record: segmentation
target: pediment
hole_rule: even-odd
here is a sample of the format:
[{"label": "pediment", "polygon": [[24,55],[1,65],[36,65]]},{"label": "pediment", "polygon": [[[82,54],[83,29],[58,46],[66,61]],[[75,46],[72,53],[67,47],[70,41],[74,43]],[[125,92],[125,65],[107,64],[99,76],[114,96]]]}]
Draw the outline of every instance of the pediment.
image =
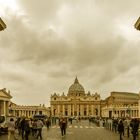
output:
[{"label": "pediment", "polygon": [[2,91],[0,91],[0,97],[2,97],[10,99],[11,97],[11,96]]}]

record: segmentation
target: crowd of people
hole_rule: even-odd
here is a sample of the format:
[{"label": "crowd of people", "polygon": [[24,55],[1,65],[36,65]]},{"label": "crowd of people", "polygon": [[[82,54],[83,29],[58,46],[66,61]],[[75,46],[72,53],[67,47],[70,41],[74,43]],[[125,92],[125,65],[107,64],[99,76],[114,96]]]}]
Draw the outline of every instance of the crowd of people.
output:
[{"label": "crowd of people", "polygon": [[42,139],[42,130],[43,126],[46,126],[48,130],[50,126],[50,118],[44,119],[46,120],[36,119],[31,119],[23,117],[24,118],[19,118],[16,120],[15,121],[12,117],[10,120],[7,124],[8,126],[8,140],[13,140],[17,139],[18,140],[20,136],[22,139],[29,140],[29,133],[33,137],[37,139]]},{"label": "crowd of people", "polygon": [[[29,140],[29,135],[35,138],[35,139],[39,139],[41,140],[42,138],[42,130],[43,126],[46,126],[48,131],[50,128],[51,124],[56,124],[56,120],[55,118],[51,118],[49,117],[45,119],[31,119],[23,117],[19,118],[18,117],[15,121],[12,117],[8,123],[7,121],[8,129],[8,140],[19,140],[21,138],[24,140]],[[65,117],[62,117],[58,118],[58,123],[60,127],[62,137],[64,137],[66,134],[67,122],[67,118]]]},{"label": "crowd of people", "polygon": [[[19,118],[15,121],[12,117],[8,123],[8,140],[14,140],[19,138],[20,137],[25,140],[29,140],[29,134],[36,139],[42,139],[42,130],[43,126],[46,126],[48,131],[51,125],[52,124],[56,125],[56,123],[60,126],[61,134],[63,138],[66,134],[66,131],[68,122],[68,120],[71,125],[74,119],[77,123],[81,121],[81,118],[78,117],[74,118],[70,118],[62,117],[55,119],[57,118],[52,118],[48,117],[45,119],[35,119],[23,118]],[[98,126],[100,127],[100,126],[104,127],[109,130],[115,133],[119,133],[119,139],[122,140],[123,140],[124,135],[125,136],[129,137],[130,133],[133,137],[133,140],[136,140],[138,137],[139,125],[139,121],[138,119],[118,118],[93,118],[89,117],[88,120],[89,120],[89,124],[94,123]]]},{"label": "crowd of people", "polygon": [[126,118],[108,118],[106,119],[101,119],[97,121],[96,122],[96,123],[99,127],[99,122],[103,121],[102,122],[102,126],[103,126],[108,129],[115,133],[119,133],[120,140],[123,140],[124,135],[125,136],[129,137],[131,133],[132,137],[133,135],[133,140],[137,140],[135,139],[138,138],[139,130],[139,120],[135,118],[134,119]]}]

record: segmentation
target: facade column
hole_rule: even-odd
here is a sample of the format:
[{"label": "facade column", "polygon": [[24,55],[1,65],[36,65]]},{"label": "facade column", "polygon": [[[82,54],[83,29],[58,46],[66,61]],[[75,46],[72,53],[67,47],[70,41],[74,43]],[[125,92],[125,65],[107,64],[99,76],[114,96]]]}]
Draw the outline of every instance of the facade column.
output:
[{"label": "facade column", "polygon": [[16,112],[15,114],[16,110],[13,110],[13,115],[16,116]]},{"label": "facade column", "polygon": [[131,112],[131,117],[133,117],[133,109]]},{"label": "facade column", "polygon": [[83,116],[82,107],[83,105],[81,103],[80,108],[80,115]]},{"label": "facade column", "polygon": [[78,116],[78,105],[76,103],[76,116]]},{"label": "facade column", "polygon": [[93,117],[93,105],[91,105],[91,114]]},{"label": "facade column", "polygon": [[134,116],[135,114],[135,110],[133,110],[133,117],[136,117]]},{"label": "facade column", "polygon": [[5,117],[6,115],[6,101],[3,101],[3,113]]},{"label": "facade column", "polygon": [[60,105],[57,105],[57,114],[59,118],[60,115]]},{"label": "facade column", "polygon": [[21,110],[19,110],[19,116],[23,116],[23,111]]},{"label": "facade column", "polygon": [[89,105],[87,105],[87,111],[86,116],[89,116]]},{"label": "facade column", "polygon": [[134,111],[135,113],[134,114],[135,116],[133,117],[136,117],[136,110]]},{"label": "facade column", "polygon": [[63,103],[63,116],[65,116],[65,105]]},{"label": "facade column", "polygon": [[71,116],[71,105],[68,105],[68,116]]},{"label": "facade column", "polygon": [[74,104],[72,105],[73,107],[73,117],[74,115]]},{"label": "facade column", "polygon": [[[100,106],[101,105],[98,105],[98,116],[101,117],[100,111],[101,113]],[[114,111],[113,110],[113,112],[114,112]]]},{"label": "facade column", "polygon": [[31,111],[29,109],[29,118],[31,115]]},{"label": "facade column", "polygon": [[51,109],[51,115],[54,116],[54,106],[52,104]]},{"label": "facade column", "polygon": [[6,115],[9,116],[9,104],[7,100],[6,103]]},{"label": "facade column", "polygon": [[26,115],[28,118],[28,110],[26,110]]},{"label": "facade column", "polygon": [[84,115],[84,105],[81,105],[81,114],[83,118]]},{"label": "facade column", "polygon": [[19,110],[19,116],[22,116],[22,110]]}]

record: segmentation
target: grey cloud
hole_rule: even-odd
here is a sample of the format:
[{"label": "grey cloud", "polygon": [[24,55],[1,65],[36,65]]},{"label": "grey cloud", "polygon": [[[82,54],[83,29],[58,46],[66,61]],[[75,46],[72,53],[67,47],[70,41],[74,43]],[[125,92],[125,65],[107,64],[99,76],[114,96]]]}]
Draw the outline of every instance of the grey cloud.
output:
[{"label": "grey cloud", "polygon": [[[114,16],[115,18],[119,16],[124,16],[124,15],[126,16],[130,16],[131,15],[132,17],[132,13],[135,14],[137,14],[138,16],[139,10],[140,12],[138,4],[136,4],[137,3],[140,3],[138,2],[140,1],[136,0],[134,5],[134,2],[130,0],[124,0],[120,2],[121,1],[115,0],[116,1],[108,0],[107,2],[104,0],[96,0],[96,4],[101,8],[102,8],[105,13],[106,11],[106,15],[108,13],[110,15]],[[128,14],[129,12],[129,15]]]},{"label": "grey cloud", "polygon": [[[44,99],[48,100],[51,93],[67,91],[69,85],[76,75],[81,79],[80,83],[85,85],[86,90],[93,89],[101,91],[102,96],[105,92],[113,89],[122,89],[126,88],[130,89],[129,87],[131,83],[127,83],[127,79],[134,81],[140,81],[135,77],[139,76],[138,70],[139,68],[139,40],[137,44],[131,40],[126,40],[121,31],[117,31],[117,23],[115,19],[124,20],[131,15],[137,14],[137,5],[135,10],[131,3],[133,2],[128,1],[125,7],[125,1],[115,1],[115,5],[111,0],[107,3],[106,1],[65,1],[61,0],[59,1],[19,1],[23,11],[25,11],[27,15],[20,16],[15,13],[13,15],[7,16],[7,23],[8,27],[0,36],[0,55],[4,58],[0,60],[0,68],[1,76],[0,83],[4,80],[7,85],[14,92],[13,95],[19,97],[14,99],[15,101],[28,103],[34,94],[34,98],[30,101],[33,103],[38,102],[44,102]],[[24,97],[29,95],[30,99],[27,102]],[[124,82],[126,84],[124,88],[120,85]],[[133,89],[137,89],[138,85],[134,85]],[[51,29],[48,25],[52,25]],[[136,70],[137,74],[133,74]]]},{"label": "grey cloud", "polygon": [[36,0],[38,1],[30,0],[31,1],[25,0],[20,0],[22,1],[18,1],[19,5],[23,8],[25,12],[29,17],[30,21],[33,25],[34,27],[34,24],[40,28],[46,24],[47,25],[49,21],[53,19],[55,16],[56,18],[57,12],[62,3],[62,0],[54,0],[56,1],[50,0],[41,0],[43,1]]}]

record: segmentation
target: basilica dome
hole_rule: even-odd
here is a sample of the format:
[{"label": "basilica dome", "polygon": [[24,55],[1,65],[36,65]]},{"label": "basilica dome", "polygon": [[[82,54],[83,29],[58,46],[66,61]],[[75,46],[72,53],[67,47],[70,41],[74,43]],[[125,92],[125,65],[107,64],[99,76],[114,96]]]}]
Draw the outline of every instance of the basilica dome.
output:
[{"label": "basilica dome", "polygon": [[85,91],[82,85],[80,84],[79,83],[78,78],[77,80],[77,76],[74,82],[74,84],[73,84],[69,87],[68,94],[70,96],[78,96],[85,95]]}]

